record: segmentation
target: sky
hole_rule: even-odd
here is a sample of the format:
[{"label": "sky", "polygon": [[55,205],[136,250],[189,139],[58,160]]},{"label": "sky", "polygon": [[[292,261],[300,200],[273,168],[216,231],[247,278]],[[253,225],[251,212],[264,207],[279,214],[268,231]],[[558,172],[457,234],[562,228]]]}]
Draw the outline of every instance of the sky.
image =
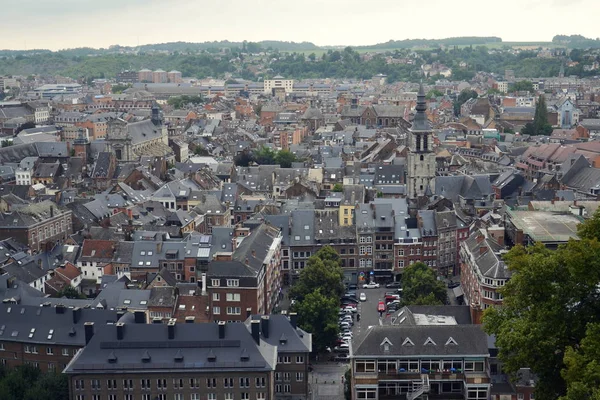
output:
[{"label": "sky", "polygon": [[320,45],[368,45],[394,40],[422,38],[431,39],[461,36],[499,36],[505,41],[550,41],[555,34],[578,34],[594,38],[600,35],[595,18],[600,12],[600,0],[504,0],[495,2],[480,0],[430,0],[426,1],[406,0],[0,0],[0,49],[49,49],[54,50],[79,47],[106,47],[116,44],[126,46],[177,41],[196,42],[227,40],[234,41],[258,41],[263,40],[308,41]]}]

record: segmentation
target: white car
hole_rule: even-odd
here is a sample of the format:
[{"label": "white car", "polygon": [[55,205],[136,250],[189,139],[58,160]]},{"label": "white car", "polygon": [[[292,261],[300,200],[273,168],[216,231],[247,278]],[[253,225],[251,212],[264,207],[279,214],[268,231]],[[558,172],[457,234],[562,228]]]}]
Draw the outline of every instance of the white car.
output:
[{"label": "white car", "polygon": [[341,339],[347,342],[352,340],[353,336],[352,337],[352,333],[346,333],[342,335]]},{"label": "white car", "polygon": [[344,307],[343,311],[344,310],[347,313],[352,312],[350,313],[355,313],[357,312],[357,308],[353,306],[349,306],[351,305]]},{"label": "white car", "polygon": [[365,293],[363,292],[361,292],[359,296],[359,300],[363,302],[367,301],[367,297]]},{"label": "white car", "polygon": [[365,289],[379,288],[380,286],[379,284],[374,282],[369,282],[371,283],[364,284],[363,287]]}]

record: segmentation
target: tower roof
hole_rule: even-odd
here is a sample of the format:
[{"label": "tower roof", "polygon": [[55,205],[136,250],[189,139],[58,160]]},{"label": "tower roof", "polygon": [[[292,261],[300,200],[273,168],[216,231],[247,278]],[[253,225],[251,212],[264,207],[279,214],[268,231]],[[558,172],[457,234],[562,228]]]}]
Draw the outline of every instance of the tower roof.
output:
[{"label": "tower roof", "polygon": [[425,113],[427,109],[426,97],[423,85],[421,82],[419,89],[417,97],[416,113],[415,114],[411,130],[427,131],[430,130],[429,122]]}]

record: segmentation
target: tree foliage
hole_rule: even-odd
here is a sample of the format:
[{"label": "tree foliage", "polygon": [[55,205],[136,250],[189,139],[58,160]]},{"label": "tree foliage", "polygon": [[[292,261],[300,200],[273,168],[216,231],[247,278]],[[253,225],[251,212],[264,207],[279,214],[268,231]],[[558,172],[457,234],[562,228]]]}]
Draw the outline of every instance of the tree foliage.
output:
[{"label": "tree foliage", "polygon": [[544,95],[540,95],[537,102],[534,117],[534,122],[528,123],[522,128],[521,133],[531,135],[549,135],[552,133],[553,129],[548,119],[548,113]]},{"label": "tree foliage", "polygon": [[172,106],[176,109],[180,109],[189,106],[193,106],[198,105],[203,103],[203,98],[199,95],[193,96],[184,95],[180,96],[173,96],[168,99],[167,103]]},{"label": "tree foliage", "polygon": [[335,184],[334,185],[332,191],[335,192],[343,192],[343,185],[341,183],[337,183]]},{"label": "tree foliage", "polygon": [[67,286],[62,290],[58,292],[56,296],[57,298],[61,298],[65,297],[69,299],[84,299],[87,297],[86,296],[79,292],[74,288],[71,286]]},{"label": "tree foliage", "polygon": [[24,365],[11,369],[0,369],[0,400],[63,400],[69,398],[68,385],[68,379],[66,375],[57,373],[43,373],[37,368],[28,365]]},{"label": "tree foliage", "polygon": [[403,284],[402,301],[404,305],[444,305],[447,301],[447,293],[446,288],[443,282],[437,280],[435,271],[422,262],[418,262],[405,268],[402,278]]},{"label": "tree foliage", "polygon": [[[579,241],[572,240],[555,251],[548,250],[540,244],[526,248],[519,246],[514,247],[504,258],[513,274],[511,280],[503,288],[504,303],[502,308],[489,308],[484,315],[484,327],[488,333],[496,335],[496,342],[504,370],[513,375],[522,367],[529,367],[537,374],[539,381],[535,388],[537,398],[552,399],[567,395],[567,399],[591,398],[579,397],[582,381],[588,386],[585,393],[591,393],[599,388],[595,374],[585,375],[589,368],[596,368],[591,359],[598,352],[596,326],[600,321],[600,294],[598,290],[600,283],[600,213],[596,214],[578,228]],[[579,369],[582,377],[576,378],[575,369]]]},{"label": "tree foliage", "polygon": [[526,80],[521,80],[510,85],[509,90],[510,92],[525,91],[530,92],[534,92],[533,82]]},{"label": "tree foliage", "polygon": [[288,150],[283,149],[283,150],[278,151],[275,156],[275,163],[280,165],[280,167],[285,168],[289,168],[293,165],[291,164],[296,161],[296,157],[294,153],[293,153]]},{"label": "tree foliage", "polygon": [[600,400],[600,324],[589,324],[585,336],[581,341],[580,346],[576,347],[572,346],[567,347],[564,358],[565,366],[562,372],[562,376],[567,384],[567,394],[560,399],[563,400],[584,400],[589,399],[596,400]]},{"label": "tree foliage", "polygon": [[473,98],[478,98],[478,95],[476,91],[468,89],[465,89],[461,91],[461,92],[457,97],[457,98],[453,105],[454,105],[454,111],[456,116],[460,115],[460,110],[462,105],[467,101]]},{"label": "tree foliage", "polygon": [[332,344],[339,331],[337,321],[341,298],[344,292],[343,275],[340,258],[336,251],[330,246],[325,246],[309,259],[307,264],[300,274],[300,278],[290,290],[289,296],[297,301],[294,307],[299,316],[299,325],[308,332],[314,333],[313,342],[317,350],[321,351]]}]

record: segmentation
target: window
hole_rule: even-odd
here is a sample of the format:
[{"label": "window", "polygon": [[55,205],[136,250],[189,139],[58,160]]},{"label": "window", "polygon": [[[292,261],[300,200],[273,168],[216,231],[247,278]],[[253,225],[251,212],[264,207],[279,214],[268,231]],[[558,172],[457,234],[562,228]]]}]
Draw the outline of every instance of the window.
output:
[{"label": "window", "polygon": [[184,387],[183,380],[184,379],[178,378],[174,378],[173,381],[173,387],[176,389],[181,389]]},{"label": "window", "polygon": [[250,386],[250,378],[239,378],[239,384],[240,388],[249,388]]},{"label": "window", "polygon": [[523,393],[519,393],[518,396],[518,400],[524,400],[524,395]]},{"label": "window", "polygon": [[296,381],[299,382],[303,382],[304,380],[304,373],[302,372],[297,372],[296,375]]},{"label": "window", "polygon": [[167,388],[167,380],[165,379],[157,379],[157,388],[160,390],[166,390]]},{"label": "window", "polygon": [[376,368],[374,360],[357,360],[355,366],[356,364],[356,372],[375,372]]},{"label": "window", "polygon": [[220,314],[220,307],[218,306],[214,306],[213,309],[213,314],[216,315]]},{"label": "window", "polygon": [[177,394],[174,394],[173,400],[184,400],[183,394],[179,393],[175,393]]},{"label": "window", "polygon": [[299,364],[303,364],[304,362],[304,356],[297,356],[296,359],[296,363]]},{"label": "window", "polygon": [[266,379],[263,377],[256,377],[255,380],[256,388],[264,388],[266,385]]},{"label": "window", "polygon": [[190,388],[199,388],[200,386],[200,382],[198,378],[190,378]]},{"label": "window", "polygon": [[282,393],[282,385],[280,384],[276,384],[275,387],[275,392],[278,393]]},{"label": "window", "polygon": [[219,287],[220,285],[220,280],[218,279],[211,279],[211,286],[215,287]]},{"label": "window", "polygon": [[220,301],[220,294],[218,293],[213,293],[212,298],[213,301]]},{"label": "window", "polygon": [[51,355],[55,354],[53,352],[53,348],[49,347],[46,349],[46,353],[47,355]]},{"label": "window", "polygon": [[227,286],[230,287],[239,287],[239,279],[228,279],[227,282]]},{"label": "window", "polygon": [[63,348],[62,351],[62,356],[69,356],[69,349],[65,348]]},{"label": "window", "polygon": [[236,301],[236,302],[240,301],[240,294],[238,293],[226,293],[227,301]]},{"label": "window", "polygon": [[243,400],[249,400],[249,393],[247,392],[242,392],[240,395],[240,399]]},{"label": "window", "polygon": [[290,382],[291,378],[291,373],[287,372],[284,372],[283,374],[283,378],[284,382]]},{"label": "window", "polygon": [[194,394],[191,394],[190,399],[191,400],[200,400],[200,394],[196,393],[192,393]]},{"label": "window", "polygon": [[224,398],[226,400],[234,400],[234,397],[233,393],[225,393]]},{"label": "window", "polygon": [[216,378],[207,378],[206,382],[207,388],[216,388],[217,386],[216,382]]},{"label": "window", "polygon": [[224,378],[223,380],[223,384],[224,388],[233,388],[234,386],[234,379],[232,378]]},{"label": "window", "polygon": [[92,390],[97,390],[101,389],[100,380],[96,379],[91,379],[90,382]]},{"label": "window", "polygon": [[151,386],[150,379],[141,379],[140,381],[140,385],[142,390],[150,390],[151,388]]},{"label": "window", "polygon": [[216,400],[216,393],[208,393],[207,400]]},{"label": "window", "polygon": [[109,390],[113,390],[117,389],[117,384],[116,379],[108,379],[107,382],[107,387]]},{"label": "window", "polygon": [[85,389],[84,380],[80,379],[79,380],[75,380],[75,389],[78,390],[83,390]]},{"label": "window", "polygon": [[227,307],[227,314],[230,315],[240,315],[241,313],[241,307]]},{"label": "window", "polygon": [[284,393],[291,393],[291,385],[287,384],[285,384],[284,387]]}]

